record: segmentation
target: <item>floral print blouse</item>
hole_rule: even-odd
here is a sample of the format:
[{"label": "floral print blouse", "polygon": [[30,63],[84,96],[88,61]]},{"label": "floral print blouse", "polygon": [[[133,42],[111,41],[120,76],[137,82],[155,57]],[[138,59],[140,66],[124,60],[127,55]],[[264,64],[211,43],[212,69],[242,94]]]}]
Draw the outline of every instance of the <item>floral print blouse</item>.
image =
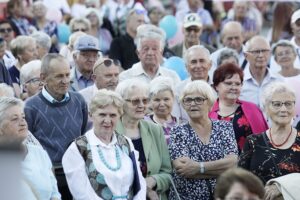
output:
[{"label": "floral print blouse", "polygon": [[[204,161],[212,161],[221,159],[230,154],[238,154],[238,151],[233,129],[232,124],[228,122],[219,120],[212,120],[212,129],[210,137],[209,144],[203,144],[195,131],[190,125],[189,123],[184,123],[176,126],[171,129],[171,135],[169,147],[170,155],[172,160],[182,157],[188,157],[193,160],[199,162]],[[208,185],[205,179],[187,179],[176,174],[174,169],[172,174],[175,185],[182,200],[190,200],[209,199],[210,193]],[[211,186],[212,191],[214,190],[216,182],[216,178],[210,178],[212,179],[207,179]],[[177,199],[173,189],[171,188],[169,199],[171,200],[175,200]]]},{"label": "floral print blouse", "polygon": [[241,154],[239,162],[239,166],[240,166],[250,171],[255,174],[265,183],[269,180],[280,176],[296,172],[296,173],[300,173],[300,132],[298,132],[294,144],[290,148],[286,149],[279,149],[275,147],[271,144],[269,139],[265,133],[257,135],[253,135],[249,136],[246,140],[245,145]]}]

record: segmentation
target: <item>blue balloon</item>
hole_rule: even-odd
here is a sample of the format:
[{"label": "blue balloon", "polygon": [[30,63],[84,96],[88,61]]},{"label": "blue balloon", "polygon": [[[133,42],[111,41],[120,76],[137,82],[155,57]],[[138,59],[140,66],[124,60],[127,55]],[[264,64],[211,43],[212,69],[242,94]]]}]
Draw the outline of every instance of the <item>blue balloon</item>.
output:
[{"label": "blue balloon", "polygon": [[177,22],[175,17],[171,15],[167,15],[165,16],[161,19],[159,23],[159,27],[161,28],[165,31],[166,35],[166,39],[169,39],[175,36],[178,28]]},{"label": "blue balloon", "polygon": [[69,39],[69,37],[71,34],[71,32],[69,26],[65,24],[59,24],[57,28],[58,30],[58,39],[59,43],[68,43]]},{"label": "blue balloon", "polygon": [[186,69],[184,60],[182,58],[175,56],[169,58],[164,62],[163,66],[167,68],[175,71],[179,76],[181,80],[185,80],[189,75]]}]

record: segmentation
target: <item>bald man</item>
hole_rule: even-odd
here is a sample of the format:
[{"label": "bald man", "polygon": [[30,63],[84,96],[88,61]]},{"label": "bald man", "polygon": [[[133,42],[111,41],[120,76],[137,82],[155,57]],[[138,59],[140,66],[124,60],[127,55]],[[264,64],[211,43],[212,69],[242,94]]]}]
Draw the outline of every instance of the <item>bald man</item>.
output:
[{"label": "bald man", "polygon": [[215,52],[211,54],[212,66],[211,71],[210,69],[209,74],[212,78],[213,73],[218,66],[217,65],[217,60],[222,50],[223,51],[225,47],[226,48],[230,48],[236,50],[239,56],[239,66],[243,68],[244,69],[245,68],[247,64],[247,60],[245,58],[243,51],[243,43],[244,39],[243,34],[243,29],[242,25],[238,22],[234,21],[230,21],[225,24],[221,33],[221,41],[224,46],[224,48],[222,48]]}]

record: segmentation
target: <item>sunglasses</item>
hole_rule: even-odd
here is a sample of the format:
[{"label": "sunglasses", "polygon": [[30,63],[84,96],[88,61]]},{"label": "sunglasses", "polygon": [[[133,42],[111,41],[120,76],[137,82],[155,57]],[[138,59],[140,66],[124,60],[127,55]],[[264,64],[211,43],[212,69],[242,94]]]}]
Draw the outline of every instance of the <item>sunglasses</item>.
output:
[{"label": "sunglasses", "polygon": [[143,105],[147,105],[149,102],[150,101],[149,98],[144,98],[142,99],[125,99],[125,101],[130,102],[133,106],[137,106],[141,104],[142,102]]},{"label": "sunglasses", "polygon": [[198,32],[200,31],[200,28],[194,27],[190,27],[186,28],[187,33],[188,32],[193,32],[191,31]]},{"label": "sunglasses", "polygon": [[1,30],[0,28],[0,33],[9,33],[13,31],[12,28],[5,28],[7,29],[3,28]]},{"label": "sunglasses", "polygon": [[105,60],[98,65],[100,65],[104,64],[104,66],[109,67],[113,64],[117,66],[120,66],[121,64],[119,60],[117,59],[107,59]]}]

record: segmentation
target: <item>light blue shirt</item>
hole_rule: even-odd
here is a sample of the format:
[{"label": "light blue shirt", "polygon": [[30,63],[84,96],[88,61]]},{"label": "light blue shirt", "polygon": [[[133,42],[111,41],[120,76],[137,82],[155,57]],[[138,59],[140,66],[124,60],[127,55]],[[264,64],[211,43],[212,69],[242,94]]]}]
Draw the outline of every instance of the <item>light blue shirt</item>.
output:
[{"label": "light blue shirt", "polygon": [[42,90],[42,95],[43,95],[45,99],[51,103],[62,103],[67,101],[67,99],[68,101],[70,97],[68,92],[66,93],[63,100],[59,101],[57,100],[53,97],[51,95],[45,88],[44,86]]},{"label": "light blue shirt", "polygon": [[22,173],[24,180],[24,184],[28,186],[25,190],[28,194],[24,194],[25,197],[34,196],[36,195],[38,198],[36,199],[43,199],[48,200],[52,198],[56,198],[61,199],[61,196],[58,190],[57,183],[54,175],[52,171],[52,164],[48,155],[46,151],[42,147],[34,145],[26,145],[28,151],[26,156],[22,164]]}]

